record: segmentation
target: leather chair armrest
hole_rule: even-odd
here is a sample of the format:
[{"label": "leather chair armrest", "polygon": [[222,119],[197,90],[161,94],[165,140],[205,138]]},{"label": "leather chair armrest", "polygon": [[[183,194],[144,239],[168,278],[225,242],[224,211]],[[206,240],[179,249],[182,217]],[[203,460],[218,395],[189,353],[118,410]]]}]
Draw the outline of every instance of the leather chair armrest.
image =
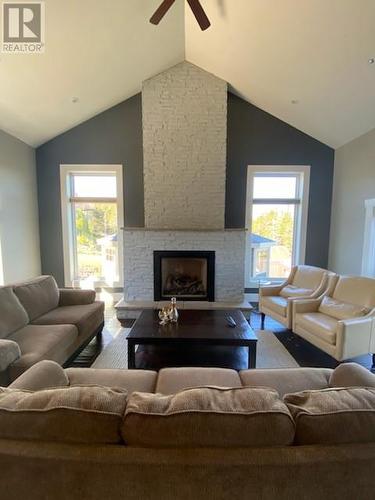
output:
[{"label": "leather chair armrest", "polygon": [[371,321],[375,319],[375,308],[373,308],[367,315],[350,318],[344,320],[340,320],[340,324],[341,323],[346,326],[351,326],[349,325],[360,323],[369,320]]},{"label": "leather chair armrest", "polygon": [[306,313],[313,312],[317,312],[321,302],[321,297],[317,298],[311,299],[297,299],[293,300],[293,314]]},{"label": "leather chair armrest", "polygon": [[277,285],[267,285],[262,287],[261,285],[259,288],[259,297],[274,296],[278,296],[283,288],[289,284],[291,284],[293,280],[295,274],[297,270],[298,266],[293,266],[289,275],[287,279],[286,279],[281,283]]},{"label": "leather chair armrest", "polygon": [[31,367],[16,379],[9,387],[10,388],[35,391],[45,389],[52,387],[64,387],[69,385],[69,380],[63,368],[56,362],[49,360],[44,360],[37,363]]},{"label": "leather chair armrest", "polygon": [[337,359],[343,360],[371,352],[371,346],[372,332],[374,328],[374,317],[370,314],[366,316],[353,318],[339,321],[337,331],[337,339],[336,343],[337,349]]},{"label": "leather chair armrest", "polygon": [[259,288],[259,295],[260,297],[271,296],[276,296],[280,294],[280,292],[285,285],[285,283],[284,283],[280,285],[276,285],[264,286]]},{"label": "leather chair armrest", "polygon": [[92,304],[95,300],[96,296],[96,292],[93,290],[71,289],[59,289],[60,296],[59,301],[59,306],[82,305]]},{"label": "leather chair armrest", "polygon": [[317,289],[312,293],[310,297],[313,298],[320,298],[327,294],[327,291],[329,287],[329,279],[327,275],[328,274],[325,274],[322,279]]},{"label": "leather chair armrest", "polygon": [[375,375],[370,372],[362,366],[356,363],[343,363],[336,368],[331,375],[329,382],[330,387],[351,387],[355,386],[368,387],[375,387]]},{"label": "leather chair armrest", "polygon": [[21,357],[21,352],[18,344],[14,341],[6,339],[0,339],[0,372],[5,370],[15,361]]}]

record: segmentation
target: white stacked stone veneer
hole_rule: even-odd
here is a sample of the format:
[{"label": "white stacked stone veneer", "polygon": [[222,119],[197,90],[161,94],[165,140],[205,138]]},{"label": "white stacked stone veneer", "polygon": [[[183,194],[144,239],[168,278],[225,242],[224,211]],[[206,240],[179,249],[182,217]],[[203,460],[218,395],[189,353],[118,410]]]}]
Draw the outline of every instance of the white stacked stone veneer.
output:
[{"label": "white stacked stone veneer", "polygon": [[146,228],[187,229],[224,229],[226,159],[227,123],[227,83],[211,74],[185,61],[144,82],[142,93],[144,171],[145,223]]},{"label": "white stacked stone veneer", "polygon": [[239,302],[243,301],[244,282],[245,232],[236,230],[218,231],[176,231],[126,230],[124,239],[125,243],[125,282],[124,297],[125,301],[154,300],[153,261],[153,251],[174,250],[190,250],[215,251],[215,267],[216,271],[215,278],[215,301],[226,301]]}]

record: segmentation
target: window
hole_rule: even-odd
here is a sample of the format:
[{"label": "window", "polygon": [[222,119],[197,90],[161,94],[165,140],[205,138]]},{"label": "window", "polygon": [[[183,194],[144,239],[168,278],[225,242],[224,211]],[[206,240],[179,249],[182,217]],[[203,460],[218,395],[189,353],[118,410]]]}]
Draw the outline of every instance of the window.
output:
[{"label": "window", "polygon": [[85,286],[122,286],[122,262],[121,227],[123,223],[122,166],[69,166],[63,165],[61,169],[61,184],[63,224],[65,281],[68,286],[74,285]]},{"label": "window", "polygon": [[246,221],[248,232],[246,250],[245,283],[247,287],[251,287],[253,283],[263,279],[282,279],[288,276],[293,265],[304,263],[305,252],[306,230],[309,178],[309,167],[282,167],[274,166],[260,167],[250,166],[248,170],[247,203],[247,210]]},{"label": "window", "polygon": [[0,286],[3,286],[4,284],[4,277],[3,266],[2,249],[1,242],[1,232],[0,235]]}]

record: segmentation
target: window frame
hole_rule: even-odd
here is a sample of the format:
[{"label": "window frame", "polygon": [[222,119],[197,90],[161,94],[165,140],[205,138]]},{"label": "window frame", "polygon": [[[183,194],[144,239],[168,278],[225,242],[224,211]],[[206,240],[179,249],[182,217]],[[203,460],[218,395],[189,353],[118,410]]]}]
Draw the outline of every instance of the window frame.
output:
[{"label": "window frame", "polygon": [[375,230],[374,226],[375,222],[375,199],[366,199],[364,203],[365,207],[365,212],[364,235],[363,243],[362,258],[361,275],[367,277],[373,278],[375,275],[375,266],[374,262],[375,252]]},{"label": "window frame", "polygon": [[[295,165],[249,165],[247,170],[246,211],[246,216],[245,227],[248,232],[246,240],[245,281],[245,288],[257,288],[259,280],[255,279],[252,275],[253,264],[252,260],[251,243],[252,218],[253,206],[256,204],[291,204],[291,201],[296,206],[295,225],[293,239],[292,266],[305,263],[308,209],[309,203],[310,171],[310,166],[304,165],[297,166]],[[276,177],[297,176],[297,192],[295,198],[285,198],[253,199],[254,179],[255,175]],[[282,282],[285,278],[271,277],[267,277],[266,280],[275,283]]]},{"label": "window frame", "polygon": [[[123,186],[123,165],[116,164],[116,165],[99,164],[91,165],[70,165],[62,164],[60,168],[61,210],[63,241],[64,276],[65,286],[73,286],[77,281],[75,274],[77,253],[75,249],[76,244],[74,236],[74,220],[72,203],[83,202],[117,202],[118,236],[118,251],[119,281],[108,283],[104,281],[94,281],[94,287],[109,287],[114,288],[123,287],[124,274],[123,265],[123,241],[124,211]],[[116,198],[94,197],[77,197],[73,196],[72,175],[80,175],[78,174],[89,175],[101,175],[115,174],[116,178]]]}]

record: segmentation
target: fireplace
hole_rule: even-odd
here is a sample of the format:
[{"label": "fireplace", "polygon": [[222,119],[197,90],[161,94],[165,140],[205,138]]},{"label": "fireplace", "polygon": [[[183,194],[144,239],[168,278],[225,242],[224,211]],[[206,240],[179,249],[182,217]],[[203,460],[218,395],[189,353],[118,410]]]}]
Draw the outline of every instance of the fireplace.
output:
[{"label": "fireplace", "polygon": [[168,300],[172,297],[187,301],[191,300],[210,301],[215,301],[215,251],[154,251],[154,300]]}]

